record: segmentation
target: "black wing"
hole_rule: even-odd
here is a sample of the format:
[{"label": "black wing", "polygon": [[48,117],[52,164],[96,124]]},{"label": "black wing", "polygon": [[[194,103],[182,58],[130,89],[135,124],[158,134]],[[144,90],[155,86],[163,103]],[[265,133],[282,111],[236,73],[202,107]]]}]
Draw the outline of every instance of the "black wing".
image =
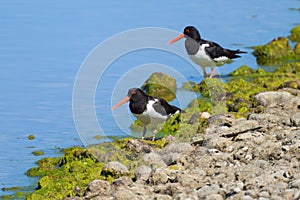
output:
[{"label": "black wing", "polygon": [[202,40],[204,43],[208,43],[209,45],[209,46],[205,48],[208,53],[212,59],[218,58],[224,56],[230,59],[241,57],[240,56],[236,54],[243,53],[247,53],[238,49],[239,50],[234,50],[226,49],[222,47],[218,44],[214,42],[210,41]]},{"label": "black wing", "polygon": [[153,105],[154,110],[157,112],[161,113],[162,115],[166,115],[175,114],[177,111],[181,112],[181,108],[180,110],[178,107],[168,104],[168,102],[161,98],[153,98],[157,100]]}]

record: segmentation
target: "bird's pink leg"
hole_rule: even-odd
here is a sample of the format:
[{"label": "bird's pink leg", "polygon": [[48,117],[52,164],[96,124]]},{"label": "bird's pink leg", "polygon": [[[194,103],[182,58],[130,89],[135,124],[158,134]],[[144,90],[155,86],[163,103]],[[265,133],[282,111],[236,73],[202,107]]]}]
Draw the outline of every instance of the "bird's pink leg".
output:
[{"label": "bird's pink leg", "polygon": [[157,133],[157,129],[155,127],[153,131],[153,136],[152,141],[155,141],[156,133]]},{"label": "bird's pink leg", "polygon": [[214,68],[211,68],[211,71],[210,78],[212,78],[214,74]]}]

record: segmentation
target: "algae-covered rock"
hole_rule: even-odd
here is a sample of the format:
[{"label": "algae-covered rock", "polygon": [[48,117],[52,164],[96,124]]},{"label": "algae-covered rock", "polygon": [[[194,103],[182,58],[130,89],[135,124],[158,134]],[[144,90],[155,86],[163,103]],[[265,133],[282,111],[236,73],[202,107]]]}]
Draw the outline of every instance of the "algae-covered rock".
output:
[{"label": "algae-covered rock", "polygon": [[37,151],[33,151],[32,154],[36,156],[40,156],[45,154],[44,153],[43,151],[35,150]]},{"label": "algae-covered rock", "polygon": [[214,100],[221,95],[225,93],[224,83],[220,80],[215,78],[211,78],[209,79],[204,79],[204,80],[200,82],[199,87],[200,92],[202,96],[212,98],[210,99]]},{"label": "algae-covered rock", "polygon": [[299,42],[295,45],[294,49],[294,53],[297,55],[300,55],[300,42]]},{"label": "algae-covered rock", "polygon": [[147,94],[155,97],[159,97],[164,99],[167,101],[172,101],[176,96],[176,92],[177,88],[176,84],[176,80],[172,77],[163,73],[159,72],[155,72],[148,78],[144,84],[143,83],[142,89],[146,91]]},{"label": "algae-covered rock", "polygon": [[278,37],[280,38],[276,38],[267,44],[265,45],[260,46],[256,46],[255,45],[253,55],[256,57],[258,65],[274,64],[280,61],[280,60],[292,58],[294,54],[289,44],[289,40],[287,38],[283,37]]},{"label": "algae-covered rock", "polygon": [[291,35],[289,37],[290,40],[294,42],[300,42],[300,25],[299,25],[295,27],[291,30]]},{"label": "algae-covered rock", "polygon": [[28,140],[34,140],[35,138],[36,137],[32,134],[31,134],[27,136]]},{"label": "algae-covered rock", "polygon": [[242,66],[230,73],[231,76],[238,76],[251,74],[256,72],[257,71],[251,68],[246,65],[244,65]]},{"label": "algae-covered rock", "polygon": [[290,62],[292,63],[288,63],[284,64],[275,70],[275,74],[281,74],[281,76],[289,76],[290,72],[292,74],[296,74],[298,73],[299,75],[300,71],[300,62]]}]

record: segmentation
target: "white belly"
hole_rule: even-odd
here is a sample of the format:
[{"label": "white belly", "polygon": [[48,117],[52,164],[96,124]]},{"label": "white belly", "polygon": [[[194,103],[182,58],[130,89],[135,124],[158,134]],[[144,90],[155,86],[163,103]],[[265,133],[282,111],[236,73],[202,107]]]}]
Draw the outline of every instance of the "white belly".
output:
[{"label": "white belly", "polygon": [[135,117],[143,123],[147,125],[147,124],[151,123],[153,127],[155,127],[160,123],[165,122],[168,117],[167,115],[163,115],[155,111],[152,105],[156,102],[154,101],[149,101],[147,105],[147,109],[141,114],[134,114]]},{"label": "white belly", "polygon": [[193,61],[194,62],[200,66],[204,68],[207,67],[213,67],[215,66],[215,62],[212,60],[211,59],[205,52],[205,50],[200,47],[198,52],[196,53],[198,54],[193,55],[189,55],[189,56]]}]

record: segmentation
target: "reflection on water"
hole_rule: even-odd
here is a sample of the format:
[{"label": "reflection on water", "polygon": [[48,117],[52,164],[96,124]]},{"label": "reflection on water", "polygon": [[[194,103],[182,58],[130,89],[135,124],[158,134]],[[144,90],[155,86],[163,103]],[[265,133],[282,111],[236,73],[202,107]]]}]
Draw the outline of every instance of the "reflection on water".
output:
[{"label": "reflection on water", "polygon": [[[37,180],[27,178],[24,174],[40,157],[33,156],[31,152],[35,150],[41,150],[45,152],[45,156],[54,156],[59,154],[59,148],[82,144],[76,132],[72,114],[72,98],[73,84],[80,65],[91,50],[98,44],[114,34],[130,29],[140,27],[160,27],[172,29],[181,32],[186,25],[194,25],[200,29],[203,38],[216,41],[225,47],[252,51],[246,48],[255,45],[265,43],[278,36],[287,36],[299,17],[299,13],[288,9],[299,7],[297,1],[287,0],[279,0],[275,5],[273,0],[259,1],[229,1],[216,0],[201,2],[194,0],[186,2],[176,1],[172,3],[157,1],[136,1],[115,3],[99,1],[84,1],[74,2],[68,1],[52,2],[46,5],[40,1],[22,2],[13,1],[2,2],[0,9],[0,93],[0,119],[1,123],[0,130],[0,187],[26,186]],[[110,109],[112,92],[108,89],[111,81],[119,80],[125,72],[137,66],[147,63],[158,63],[180,69],[188,80],[199,81],[199,77],[195,76],[188,63],[173,55],[156,51],[141,51],[123,57],[112,64],[112,71],[108,71],[104,81],[100,82],[97,90],[95,107],[97,116],[108,135],[119,135],[123,134],[111,116]],[[226,74],[244,64],[256,68],[255,58],[249,53],[233,63],[220,68],[221,74]],[[36,140],[30,140],[26,138],[30,134],[35,134]],[[120,98],[124,96],[125,92],[118,94]],[[0,191],[0,196],[9,192]],[[178,44],[184,48],[183,42]]]}]

